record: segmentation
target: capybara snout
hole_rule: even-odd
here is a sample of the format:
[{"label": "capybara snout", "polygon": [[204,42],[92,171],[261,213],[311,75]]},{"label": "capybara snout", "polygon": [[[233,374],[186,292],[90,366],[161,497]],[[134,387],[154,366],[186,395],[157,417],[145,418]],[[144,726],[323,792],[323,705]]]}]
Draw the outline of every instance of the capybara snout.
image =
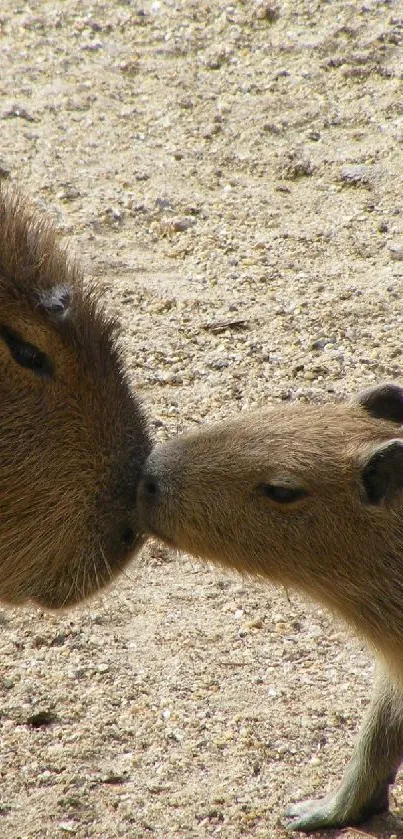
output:
[{"label": "capybara snout", "polygon": [[109,582],[143,541],[137,515],[136,496],[139,474],[151,447],[146,421],[138,401],[127,384],[120,355],[117,328],[100,305],[95,289],[85,285],[77,266],[68,260],[49,224],[25,206],[21,196],[0,195],[0,599],[15,604],[31,599],[47,607],[57,608],[78,602]]}]

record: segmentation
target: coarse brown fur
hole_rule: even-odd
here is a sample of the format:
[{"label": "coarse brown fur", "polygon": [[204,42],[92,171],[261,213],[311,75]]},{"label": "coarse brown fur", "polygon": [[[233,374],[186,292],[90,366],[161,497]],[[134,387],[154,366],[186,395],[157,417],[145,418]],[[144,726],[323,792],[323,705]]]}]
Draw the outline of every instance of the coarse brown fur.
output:
[{"label": "coarse brown fur", "polygon": [[53,227],[28,206],[20,195],[0,193],[0,599],[13,605],[31,599],[46,607],[57,608],[78,602],[106,584],[119,570],[142,541],[137,521],[136,494],[139,472],[151,447],[144,415],[126,380],[119,351],[117,328],[100,305],[96,288],[84,285],[80,271],[58,244]]},{"label": "coarse brown fur", "polygon": [[379,677],[374,697],[352,760],[339,790],[323,799],[303,803],[290,809],[291,827],[306,830],[354,824],[388,807],[388,790],[403,756],[403,427],[403,390],[395,385],[376,387],[348,404],[313,406],[297,404],[264,410],[178,438],[155,448],[147,463],[139,493],[140,514],[146,530],[185,551],[305,592],[342,616],[375,649],[379,662]]}]

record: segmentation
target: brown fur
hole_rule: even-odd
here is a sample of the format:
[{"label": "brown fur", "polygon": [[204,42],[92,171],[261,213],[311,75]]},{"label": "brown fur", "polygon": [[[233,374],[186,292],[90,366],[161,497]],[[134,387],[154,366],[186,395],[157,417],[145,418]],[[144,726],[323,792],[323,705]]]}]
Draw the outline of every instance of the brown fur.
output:
[{"label": "brown fur", "polygon": [[135,500],[139,472],[151,446],[144,416],[124,377],[117,341],[119,332],[98,303],[96,288],[85,288],[80,272],[57,244],[55,231],[16,195],[0,194],[0,599],[15,605],[30,599],[54,609],[80,601],[110,580],[141,543]]},{"label": "brown fur", "polygon": [[[317,802],[306,802],[290,810],[292,827],[306,830],[357,823],[388,806],[388,789],[403,755],[403,428],[403,391],[394,385],[375,388],[350,404],[315,406],[293,405],[265,410],[179,438],[155,448],[147,463],[139,495],[140,512],[146,530],[182,550],[303,591],[341,615],[376,651],[381,664],[378,686],[352,761],[337,792]],[[278,489],[291,495],[287,503],[278,498]]]}]

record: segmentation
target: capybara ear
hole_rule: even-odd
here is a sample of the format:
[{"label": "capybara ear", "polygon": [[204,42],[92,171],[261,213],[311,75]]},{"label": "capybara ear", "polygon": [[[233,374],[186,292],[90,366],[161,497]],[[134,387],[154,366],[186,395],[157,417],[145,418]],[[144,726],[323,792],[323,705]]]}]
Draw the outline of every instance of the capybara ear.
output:
[{"label": "capybara ear", "polygon": [[41,308],[45,309],[53,318],[60,319],[64,319],[68,313],[72,302],[72,289],[67,286],[60,285],[45,291],[41,291],[39,304]]},{"label": "capybara ear", "polygon": [[386,420],[400,424],[403,424],[403,388],[395,384],[386,383],[369,389],[358,395],[357,400],[361,407],[369,413],[373,417]]},{"label": "capybara ear", "polygon": [[390,502],[403,488],[403,440],[395,439],[386,442],[376,448],[365,462],[363,466],[361,475],[367,503],[377,505]]}]

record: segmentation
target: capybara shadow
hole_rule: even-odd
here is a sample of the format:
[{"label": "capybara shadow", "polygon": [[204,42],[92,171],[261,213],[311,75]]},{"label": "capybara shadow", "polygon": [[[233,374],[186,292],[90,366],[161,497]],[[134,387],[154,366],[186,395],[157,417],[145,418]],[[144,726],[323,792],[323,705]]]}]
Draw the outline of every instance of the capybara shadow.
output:
[{"label": "capybara shadow", "polygon": [[31,600],[44,607],[61,608],[77,603],[109,582],[143,542],[137,516],[136,493],[140,471],[151,448],[146,419],[127,382],[119,346],[118,328],[102,307],[96,286],[86,285],[76,264],[68,258],[49,222],[35,212],[19,194],[0,192],[0,601],[15,605]]},{"label": "capybara shadow", "polygon": [[288,811],[290,828],[308,831],[354,825],[388,809],[388,792],[403,757],[403,389],[398,385],[382,385],[363,393],[348,403],[317,405],[291,404],[254,413],[171,440],[156,447],[149,457],[139,489],[139,507],[143,529],[184,551],[304,592],[344,618],[377,654],[378,673],[374,694],[349,766],[338,789],[324,798],[292,805]]}]

